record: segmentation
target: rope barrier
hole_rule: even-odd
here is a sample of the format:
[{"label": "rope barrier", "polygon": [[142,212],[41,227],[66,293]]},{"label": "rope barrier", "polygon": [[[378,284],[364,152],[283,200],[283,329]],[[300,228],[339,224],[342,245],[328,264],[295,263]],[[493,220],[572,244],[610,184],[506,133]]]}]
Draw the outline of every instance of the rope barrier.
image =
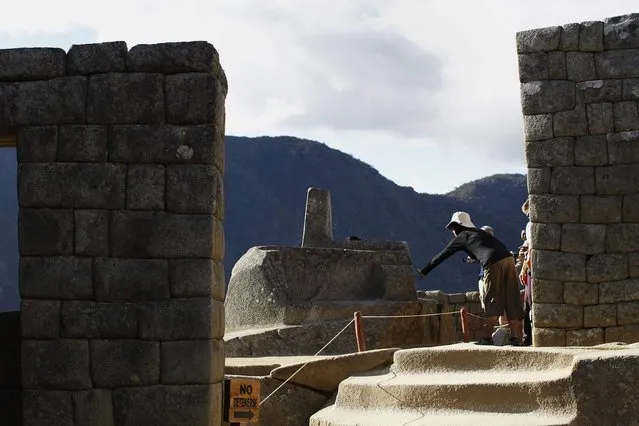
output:
[{"label": "rope barrier", "polygon": [[[304,364],[287,379],[272,392],[258,404],[261,406],[265,402],[272,396],[281,388],[285,385],[296,375],[312,361],[311,359]],[[354,321],[353,319],[340,331],[327,343],[313,356],[317,356],[324,350],[334,341],[345,331],[346,331]]]},{"label": "rope barrier", "polygon": [[457,311],[453,311],[451,312],[447,312],[431,314],[425,314],[403,315],[387,315],[389,316],[381,315],[371,315],[373,316],[366,315],[362,315],[361,318],[366,319],[371,319],[394,318],[399,318],[422,317],[426,317],[437,316],[461,314]]}]

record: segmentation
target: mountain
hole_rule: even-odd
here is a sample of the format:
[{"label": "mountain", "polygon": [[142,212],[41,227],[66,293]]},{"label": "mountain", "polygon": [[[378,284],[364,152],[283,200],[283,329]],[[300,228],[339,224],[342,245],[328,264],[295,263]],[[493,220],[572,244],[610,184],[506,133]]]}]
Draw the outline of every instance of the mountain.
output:
[{"label": "mountain", "polygon": [[[525,218],[519,209],[527,195],[525,175],[512,174],[495,175],[465,184],[444,195],[421,194],[408,187],[401,187],[384,177],[372,167],[353,157],[318,142],[291,137],[259,137],[255,138],[226,136],[225,217],[226,250],[225,263],[227,279],[236,261],[252,246],[268,244],[297,246],[301,243],[307,187],[314,186],[331,191],[335,239],[343,239],[353,234],[363,239],[405,240],[409,243],[415,266],[422,267],[447,244],[452,234],[443,228],[454,211],[468,211],[478,226],[488,224],[494,227],[497,236],[513,250],[521,243],[519,231],[525,227]],[[17,286],[17,211],[15,150],[0,149],[0,174],[3,184],[0,189],[0,311],[17,309],[19,305]],[[474,290],[477,284],[478,266],[464,264],[460,253],[446,261],[417,285],[422,289],[440,289],[446,292]]]}]

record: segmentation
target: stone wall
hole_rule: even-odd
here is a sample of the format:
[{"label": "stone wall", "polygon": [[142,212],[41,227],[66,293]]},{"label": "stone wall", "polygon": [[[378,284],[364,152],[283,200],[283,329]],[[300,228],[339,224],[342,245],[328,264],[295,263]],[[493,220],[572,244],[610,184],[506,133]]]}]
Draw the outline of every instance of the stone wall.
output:
[{"label": "stone wall", "polygon": [[639,14],[608,18],[602,22],[586,22],[526,31],[517,34],[522,109],[524,117],[526,155],[531,206],[534,288],[533,324],[535,346],[591,345],[616,341],[639,342],[639,92]]},{"label": "stone wall", "polygon": [[66,53],[60,49],[13,49],[0,51],[0,128],[17,132],[19,220],[20,282],[23,344],[22,353],[23,412],[25,425],[217,425],[221,422],[224,316],[223,232],[224,108],[227,83],[214,47],[205,42],[138,45],[129,50],[124,42],[74,46]]},{"label": "stone wall", "polygon": [[0,416],[3,426],[22,426],[21,395],[21,379],[20,375],[21,367],[21,353],[20,312],[4,312],[0,314]]}]

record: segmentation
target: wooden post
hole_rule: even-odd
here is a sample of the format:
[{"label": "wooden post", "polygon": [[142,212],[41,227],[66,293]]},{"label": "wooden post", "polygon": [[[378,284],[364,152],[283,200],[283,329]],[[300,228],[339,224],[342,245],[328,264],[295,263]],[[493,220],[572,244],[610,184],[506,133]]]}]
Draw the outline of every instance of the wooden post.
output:
[{"label": "wooden post", "polygon": [[468,312],[465,307],[460,310],[461,319],[461,323],[464,343],[468,343],[470,340],[470,336],[469,317]]},{"label": "wooden post", "polygon": [[355,331],[358,352],[362,352],[366,351],[364,335],[364,332],[361,320],[361,314],[359,311],[354,313],[354,317]]}]

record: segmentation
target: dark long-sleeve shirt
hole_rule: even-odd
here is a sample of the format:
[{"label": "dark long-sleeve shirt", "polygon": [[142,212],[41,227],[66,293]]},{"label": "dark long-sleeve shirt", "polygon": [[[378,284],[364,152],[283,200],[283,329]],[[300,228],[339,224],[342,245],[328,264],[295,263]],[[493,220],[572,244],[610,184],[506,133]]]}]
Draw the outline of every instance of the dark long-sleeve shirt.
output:
[{"label": "dark long-sleeve shirt", "polygon": [[447,247],[431,260],[427,266],[420,271],[423,275],[427,274],[445,260],[454,254],[459,251],[464,251],[472,258],[479,261],[484,270],[493,263],[497,262],[511,255],[506,246],[493,236],[482,230],[476,229],[470,229],[461,232],[451,240]]}]

